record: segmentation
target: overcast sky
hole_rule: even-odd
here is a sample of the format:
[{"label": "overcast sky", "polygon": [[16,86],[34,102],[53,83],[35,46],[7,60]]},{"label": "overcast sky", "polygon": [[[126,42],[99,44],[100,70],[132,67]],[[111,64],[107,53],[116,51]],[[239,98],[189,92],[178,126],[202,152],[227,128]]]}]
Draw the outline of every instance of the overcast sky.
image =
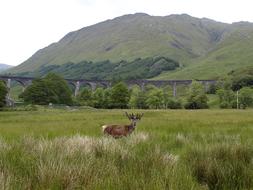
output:
[{"label": "overcast sky", "polygon": [[0,63],[14,65],[18,65],[27,59],[38,50],[62,38],[67,33],[98,22],[126,14],[141,12],[147,13],[151,15],[161,16],[173,14],[180,14],[185,13],[200,18],[205,17],[224,22],[230,23],[240,21],[248,21],[253,22],[253,0],[165,0],[80,0],[0,0]]}]

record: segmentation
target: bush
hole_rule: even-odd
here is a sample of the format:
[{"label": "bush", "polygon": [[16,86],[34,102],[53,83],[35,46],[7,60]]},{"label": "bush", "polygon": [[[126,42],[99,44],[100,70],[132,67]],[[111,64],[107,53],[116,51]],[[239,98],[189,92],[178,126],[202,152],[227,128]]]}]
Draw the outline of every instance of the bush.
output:
[{"label": "bush", "polygon": [[220,108],[225,109],[231,108],[231,103],[230,103],[226,101],[220,103]]},{"label": "bush", "polygon": [[181,109],[182,107],[181,101],[176,99],[171,99],[168,101],[167,108],[172,109]]}]

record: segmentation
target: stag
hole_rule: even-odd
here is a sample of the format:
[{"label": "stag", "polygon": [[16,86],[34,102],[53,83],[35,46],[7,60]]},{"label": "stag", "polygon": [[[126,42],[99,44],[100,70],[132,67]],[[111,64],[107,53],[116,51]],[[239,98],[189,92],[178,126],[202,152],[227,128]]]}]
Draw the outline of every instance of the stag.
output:
[{"label": "stag", "polygon": [[136,127],[137,121],[141,120],[143,113],[141,114],[128,114],[126,111],[125,113],[127,117],[131,122],[131,124],[127,125],[116,125],[118,124],[106,125],[102,126],[103,133],[107,135],[113,136],[115,138],[119,138],[121,137],[130,135],[135,129]]}]

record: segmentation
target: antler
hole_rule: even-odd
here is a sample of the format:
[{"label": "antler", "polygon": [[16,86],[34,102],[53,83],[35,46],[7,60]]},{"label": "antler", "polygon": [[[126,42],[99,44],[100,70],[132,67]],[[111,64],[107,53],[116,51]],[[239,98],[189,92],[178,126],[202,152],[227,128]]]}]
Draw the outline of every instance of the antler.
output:
[{"label": "antler", "polygon": [[141,114],[137,113],[136,116],[134,113],[128,114],[126,111],[125,113],[129,120],[134,119],[132,118],[141,119],[143,115],[143,113]]},{"label": "antler", "polygon": [[130,115],[126,112],[125,113],[129,120],[131,120],[131,119]]},{"label": "antler", "polygon": [[143,113],[141,114],[137,113],[136,116],[136,118],[141,119],[144,114]]}]

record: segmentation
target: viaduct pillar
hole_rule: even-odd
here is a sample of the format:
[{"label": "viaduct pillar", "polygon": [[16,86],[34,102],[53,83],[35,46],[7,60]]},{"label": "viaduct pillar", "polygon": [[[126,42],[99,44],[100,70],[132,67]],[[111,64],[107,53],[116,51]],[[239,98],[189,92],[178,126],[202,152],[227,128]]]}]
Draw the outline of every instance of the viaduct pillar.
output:
[{"label": "viaduct pillar", "polygon": [[176,84],[177,86],[176,82],[173,82],[173,97],[176,97],[177,93],[177,87]]},{"label": "viaduct pillar", "polygon": [[80,82],[78,80],[75,84],[75,90],[74,95],[76,98],[78,94],[80,89]]},{"label": "viaduct pillar", "polygon": [[11,78],[7,79],[7,84],[6,82],[7,86],[7,92],[8,90],[6,97],[6,105],[9,106],[13,106],[14,104],[14,103],[11,99],[10,89],[11,87],[11,79],[9,79]]},{"label": "viaduct pillar", "polygon": [[94,91],[96,90],[97,84],[92,82],[88,84],[91,86],[91,90]]}]

